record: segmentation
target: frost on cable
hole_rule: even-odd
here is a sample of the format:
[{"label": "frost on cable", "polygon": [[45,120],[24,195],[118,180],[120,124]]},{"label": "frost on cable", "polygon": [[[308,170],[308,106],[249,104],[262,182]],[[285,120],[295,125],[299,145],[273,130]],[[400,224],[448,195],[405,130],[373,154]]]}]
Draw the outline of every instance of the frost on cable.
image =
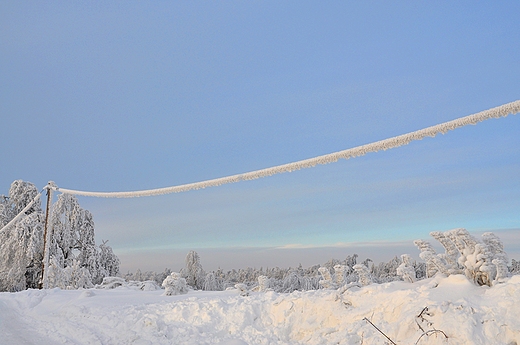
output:
[{"label": "frost on cable", "polygon": [[73,190],[55,187],[54,189],[63,193],[96,197],[128,198],[158,195],[183,192],[211,187],[219,186],[225,184],[256,179],[282,173],[290,172],[325,164],[336,162],[340,159],[349,159],[364,155],[371,152],[376,152],[406,145],[412,141],[421,140],[426,137],[434,137],[440,133],[444,134],[454,129],[468,125],[473,125],[488,119],[503,117],[520,112],[520,101],[516,101],[504,105],[454,120],[398,136],[364,145],[312,158],[268,168],[245,173],[200,182],[149,190],[126,192],[90,192]]}]

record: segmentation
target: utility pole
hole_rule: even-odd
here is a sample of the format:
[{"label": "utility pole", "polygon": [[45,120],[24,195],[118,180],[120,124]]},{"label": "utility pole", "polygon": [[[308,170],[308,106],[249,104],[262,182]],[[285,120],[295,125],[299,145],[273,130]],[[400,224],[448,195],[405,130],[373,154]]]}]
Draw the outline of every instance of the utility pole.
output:
[{"label": "utility pole", "polygon": [[47,244],[47,240],[49,217],[50,207],[52,196],[52,187],[55,183],[50,180],[45,188],[47,191],[47,197],[46,212],[44,230],[44,240],[43,253],[42,264],[41,275],[38,286],[39,290],[43,288],[44,273],[48,252]]}]

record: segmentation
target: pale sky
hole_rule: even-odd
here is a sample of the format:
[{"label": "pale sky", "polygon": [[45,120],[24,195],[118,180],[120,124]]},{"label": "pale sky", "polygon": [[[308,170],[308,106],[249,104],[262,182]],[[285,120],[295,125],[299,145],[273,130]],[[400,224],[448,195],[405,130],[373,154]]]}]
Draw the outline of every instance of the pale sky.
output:
[{"label": "pale sky", "polygon": [[[60,187],[91,191],[129,191],[165,187],[232,175],[330,153],[413,131],[520,99],[520,3],[511,0],[498,3],[452,2],[302,1],[140,2],[136,1],[42,2],[4,1],[0,3],[0,194],[6,194],[15,179],[30,181],[42,189],[50,179]],[[134,199],[98,199],[79,196],[80,205],[94,213],[97,241],[107,240],[122,261],[122,270],[179,269],[188,250],[198,250],[205,269],[317,264],[356,253],[377,261],[405,253],[417,255],[412,239],[430,239],[428,232],[463,227],[476,234],[497,230],[512,258],[520,259],[520,114],[478,124],[398,148],[324,166],[256,180],[180,194]]]}]

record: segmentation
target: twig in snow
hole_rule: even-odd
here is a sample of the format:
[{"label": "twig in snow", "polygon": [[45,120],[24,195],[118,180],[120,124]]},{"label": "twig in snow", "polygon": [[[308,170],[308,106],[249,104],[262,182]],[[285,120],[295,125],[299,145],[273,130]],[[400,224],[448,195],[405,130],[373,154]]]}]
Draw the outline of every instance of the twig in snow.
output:
[{"label": "twig in snow", "polygon": [[398,345],[393,341],[383,332],[369,320],[365,317],[366,318],[362,319],[369,323],[384,336],[393,344],[396,345]]},{"label": "twig in snow", "polygon": [[431,334],[436,333],[441,333],[446,337],[444,338],[448,339],[448,336],[441,330],[431,330],[424,332],[418,339],[414,345],[417,345],[422,337],[425,335],[428,336]]},{"label": "twig in snow", "polygon": [[419,317],[423,321],[425,320],[422,316],[423,313],[428,310],[428,307],[424,307],[423,309],[417,317],[416,315],[415,321],[418,326],[423,333],[425,332],[425,331],[419,323],[418,321]]}]

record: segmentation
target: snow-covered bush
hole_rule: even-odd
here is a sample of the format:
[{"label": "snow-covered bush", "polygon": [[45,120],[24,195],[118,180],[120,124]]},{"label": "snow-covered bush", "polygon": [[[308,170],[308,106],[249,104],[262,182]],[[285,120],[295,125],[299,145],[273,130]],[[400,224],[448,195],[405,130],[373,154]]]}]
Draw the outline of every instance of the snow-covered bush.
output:
[{"label": "snow-covered bush", "polygon": [[249,291],[246,284],[240,283],[236,284],[235,283],[235,287],[238,291],[240,295],[246,297],[244,296],[249,296]]},{"label": "snow-covered bush", "polygon": [[400,280],[400,278],[397,272],[397,268],[402,264],[402,259],[396,256],[387,262],[382,262],[378,264],[371,264],[370,266],[366,265],[369,269],[374,283],[382,283]]},{"label": "snow-covered bush", "polygon": [[321,274],[323,279],[319,281],[320,286],[324,288],[325,289],[333,289],[337,288],[333,281],[332,277],[328,268],[326,267],[320,267],[318,270],[320,274]]},{"label": "snow-covered bush", "polygon": [[511,275],[516,275],[520,274],[520,261],[514,260],[516,259],[511,259],[511,263],[509,267],[508,265],[508,269]]},{"label": "snow-covered bush", "polygon": [[396,272],[403,280],[407,282],[414,283],[416,280],[416,272],[414,266],[413,268],[412,260],[411,256],[408,254],[402,254],[401,257],[402,261],[401,265],[397,268]]},{"label": "snow-covered bush", "polygon": [[165,289],[164,295],[175,295],[184,294],[188,293],[188,287],[186,281],[180,274],[181,273],[173,272],[163,281],[162,285]]},{"label": "snow-covered bush", "polygon": [[355,264],[353,268],[359,278],[358,279],[359,283],[364,286],[369,285],[373,283],[373,279],[367,266],[366,266],[362,264]]},{"label": "snow-covered bush", "polygon": [[438,240],[445,249],[445,254],[436,254],[431,246],[428,242],[420,240],[413,241],[421,249],[420,257],[427,262],[428,276],[432,276],[432,272],[439,272],[446,275],[463,273],[467,277],[478,285],[484,285],[491,286],[501,281],[509,275],[507,267],[508,258],[503,248],[503,245],[499,238],[493,233],[487,233],[483,234],[481,243],[465,229],[460,228],[443,232],[432,232],[431,236]]},{"label": "snow-covered bush", "polygon": [[258,289],[256,289],[260,292],[265,292],[269,290],[270,288],[270,279],[266,276],[263,275],[258,277]]},{"label": "snow-covered bush", "polygon": [[345,278],[348,268],[346,265],[342,265],[338,264],[334,266],[335,274],[334,278],[336,286],[339,287],[345,284]]},{"label": "snow-covered bush", "polygon": [[217,279],[214,272],[209,272],[206,276],[204,280],[204,284],[203,289],[206,291],[220,291],[222,290],[221,285]]},{"label": "snow-covered bush", "polygon": [[126,280],[120,277],[104,277],[101,284],[97,285],[96,284],[96,288],[101,289],[113,289],[121,286],[125,286],[126,284]]},{"label": "snow-covered bush", "polygon": [[78,260],[73,260],[72,265],[67,266],[63,271],[64,275],[64,283],[67,289],[92,288],[93,286],[91,277],[90,273],[86,267],[81,267]]},{"label": "snow-covered bush", "polygon": [[102,283],[95,286],[96,289],[113,289],[121,287],[136,290],[147,291],[151,291],[160,290],[161,288],[154,280],[140,281],[134,281],[130,280],[128,281],[123,278],[119,277],[104,277]]}]

